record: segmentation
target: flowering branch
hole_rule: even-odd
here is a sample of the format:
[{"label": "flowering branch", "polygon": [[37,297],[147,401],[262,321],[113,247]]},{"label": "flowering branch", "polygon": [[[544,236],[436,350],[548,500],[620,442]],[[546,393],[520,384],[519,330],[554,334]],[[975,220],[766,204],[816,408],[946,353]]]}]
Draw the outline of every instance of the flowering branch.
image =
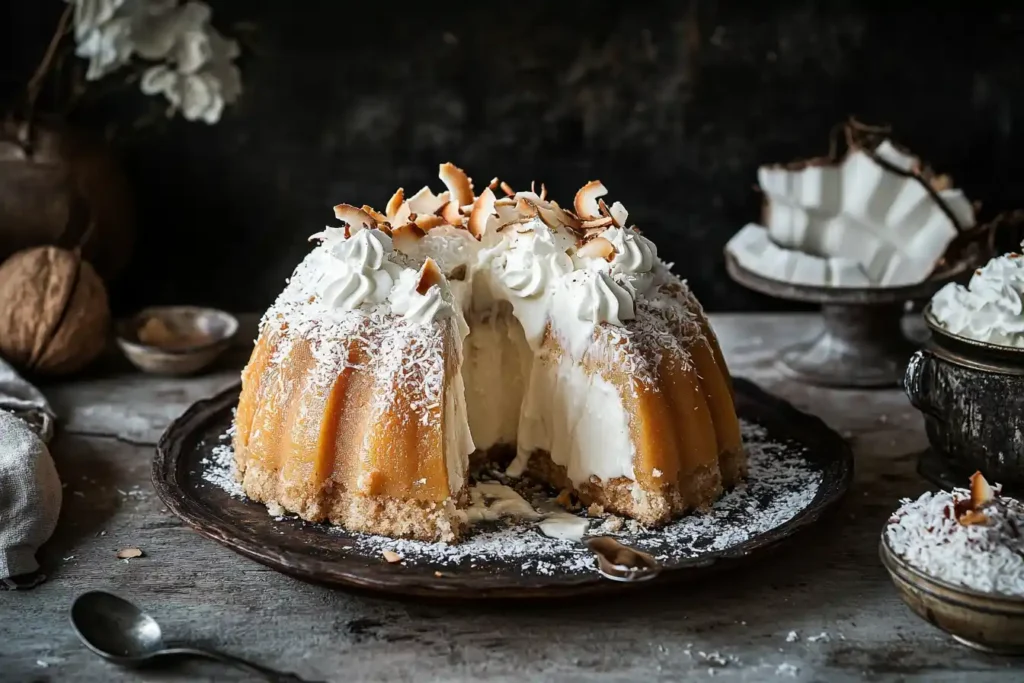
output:
[{"label": "flowering branch", "polygon": [[148,95],[163,95],[169,104],[168,116],[179,112],[188,120],[217,124],[225,107],[237,100],[242,91],[240,72],[234,63],[240,52],[237,42],[226,38],[210,24],[211,10],[205,3],[192,0],[180,6],[179,0],[64,0],[74,7],[75,55],[89,60],[86,80],[97,81],[129,65],[137,57],[153,63],[146,68],[140,80],[141,91]]}]

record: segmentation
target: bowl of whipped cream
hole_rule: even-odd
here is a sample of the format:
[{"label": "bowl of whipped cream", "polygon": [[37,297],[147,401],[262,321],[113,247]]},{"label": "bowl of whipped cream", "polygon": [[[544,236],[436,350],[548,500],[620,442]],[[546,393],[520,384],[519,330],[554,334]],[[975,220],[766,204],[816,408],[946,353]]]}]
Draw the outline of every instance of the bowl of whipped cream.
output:
[{"label": "bowl of whipped cream", "polygon": [[949,283],[934,295],[924,310],[924,319],[931,333],[928,343],[910,358],[904,380],[904,388],[913,405],[924,414],[926,431],[931,447],[953,471],[972,472],[977,470],[1012,487],[1024,486],[1024,255],[1008,253],[993,258],[974,273],[967,284]]}]

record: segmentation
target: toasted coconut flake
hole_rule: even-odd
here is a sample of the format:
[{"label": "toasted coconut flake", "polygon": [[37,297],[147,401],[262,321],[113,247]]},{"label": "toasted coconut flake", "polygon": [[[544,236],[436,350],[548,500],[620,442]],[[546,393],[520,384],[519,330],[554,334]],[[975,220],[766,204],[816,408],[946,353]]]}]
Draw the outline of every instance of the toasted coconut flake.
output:
[{"label": "toasted coconut flake", "polygon": [[494,176],[488,185],[488,188],[492,190],[492,191],[498,187],[499,183],[499,178]]},{"label": "toasted coconut flake", "polygon": [[385,560],[389,563],[397,563],[402,561],[403,557],[397,553],[393,551],[389,550],[383,550],[382,554]]},{"label": "toasted coconut flake", "polygon": [[372,217],[378,224],[387,221],[388,217],[368,205],[364,205],[360,208]]},{"label": "toasted coconut flake", "polygon": [[[527,224],[532,220],[528,217],[519,216],[500,225],[495,231],[499,233],[506,229]],[[532,228],[528,230],[521,230],[516,227],[516,232],[528,232],[532,231]]]},{"label": "toasted coconut flake", "polygon": [[500,187],[507,197],[514,197],[515,193],[513,189],[504,181],[500,181]]},{"label": "toasted coconut flake", "polygon": [[334,211],[336,218],[343,221],[354,231],[365,228],[368,229],[375,227],[375,222],[371,215],[359,208],[348,204],[339,204],[334,207]]},{"label": "toasted coconut flake", "polygon": [[440,216],[449,224],[455,226],[460,226],[463,222],[463,216],[456,201],[448,201],[440,210]]},{"label": "toasted coconut flake", "polygon": [[601,216],[610,217],[610,213],[608,207],[602,198],[598,198],[598,209]]},{"label": "toasted coconut flake", "polygon": [[987,524],[989,520],[988,516],[981,512],[974,510],[969,510],[957,519],[962,526],[983,525]]},{"label": "toasted coconut flake", "polygon": [[414,223],[408,223],[395,229],[392,234],[394,246],[401,251],[405,251],[403,247],[411,244],[425,236],[426,231]]},{"label": "toasted coconut flake", "polygon": [[405,200],[403,187],[398,189],[390,199],[386,207],[386,214],[388,218],[393,218],[397,215],[399,208]]},{"label": "toasted coconut flake", "polygon": [[976,471],[970,478],[970,483],[971,501],[972,509],[977,510],[983,505],[994,500],[995,496],[994,490],[980,471]]},{"label": "toasted coconut flake", "polygon": [[143,551],[138,548],[130,547],[132,548],[125,548],[117,552],[116,557],[119,559],[126,559],[137,558],[143,556]]},{"label": "toasted coconut flake", "polygon": [[538,214],[540,218],[545,225],[553,230],[557,229],[561,224],[559,213],[556,209],[550,207],[540,206],[538,209]]},{"label": "toasted coconut flake", "polygon": [[383,232],[388,236],[392,236],[393,232],[390,223],[386,222],[378,223],[377,229]]},{"label": "toasted coconut flake", "polygon": [[626,227],[628,218],[628,212],[620,202],[614,202],[610,208],[610,215],[615,226],[621,228]]},{"label": "toasted coconut flake", "polygon": [[575,194],[574,205],[577,215],[584,220],[594,220],[600,217],[598,198],[607,194],[607,190],[599,180],[594,180],[587,183]]},{"label": "toasted coconut flake", "polygon": [[540,196],[541,200],[546,200],[547,196],[547,189],[545,184],[541,182],[541,189],[539,197]]},{"label": "toasted coconut flake", "polygon": [[450,163],[441,164],[439,170],[439,177],[448,189],[452,198],[459,202],[460,205],[467,205],[473,203],[474,198],[472,181],[463,170]]},{"label": "toasted coconut flake", "polygon": [[427,231],[445,224],[447,222],[443,217],[432,214],[428,214],[424,215],[418,215],[415,219],[414,224],[422,230]]},{"label": "toasted coconut flake", "polygon": [[419,279],[416,288],[417,293],[421,295],[425,295],[433,285],[440,285],[444,278],[443,274],[437,264],[432,258],[428,257],[425,261],[419,273]]},{"label": "toasted coconut flake", "polygon": [[511,197],[502,197],[495,200],[495,206],[515,206],[516,200]]},{"label": "toasted coconut flake", "polygon": [[581,223],[581,227],[585,229],[607,227],[612,225],[614,220],[609,216],[603,216],[592,220],[585,220]]},{"label": "toasted coconut flake", "polygon": [[470,232],[476,239],[480,240],[486,228],[487,221],[495,212],[495,194],[488,188],[485,189],[477,200],[472,208],[468,224],[468,228]]},{"label": "toasted coconut flake", "polygon": [[608,240],[602,237],[595,237],[584,244],[578,251],[579,256],[586,258],[600,258],[610,262],[614,257],[616,252],[612,243]]},{"label": "toasted coconut flake", "polygon": [[521,213],[527,216],[534,217],[538,216],[538,208],[536,204],[529,199],[520,196],[516,203],[516,209]]}]

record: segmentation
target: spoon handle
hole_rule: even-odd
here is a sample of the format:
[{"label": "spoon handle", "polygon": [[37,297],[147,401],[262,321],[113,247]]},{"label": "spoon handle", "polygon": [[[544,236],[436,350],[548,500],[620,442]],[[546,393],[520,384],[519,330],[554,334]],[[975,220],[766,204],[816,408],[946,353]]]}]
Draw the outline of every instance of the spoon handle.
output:
[{"label": "spoon handle", "polygon": [[231,665],[257,674],[271,683],[308,683],[303,679],[294,673],[277,671],[249,661],[237,656],[213,650],[190,647],[172,647],[160,652],[160,656],[175,655],[196,656]]}]

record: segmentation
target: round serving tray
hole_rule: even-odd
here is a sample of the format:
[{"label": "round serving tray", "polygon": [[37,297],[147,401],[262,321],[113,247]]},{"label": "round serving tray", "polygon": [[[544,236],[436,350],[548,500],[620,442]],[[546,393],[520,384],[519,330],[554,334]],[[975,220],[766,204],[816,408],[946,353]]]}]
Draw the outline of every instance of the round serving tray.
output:
[{"label": "round serving tray", "polygon": [[968,275],[983,258],[977,251],[968,251],[962,258],[935,273],[927,280],[916,285],[899,287],[848,288],[802,285],[767,278],[746,269],[728,252],[725,256],[727,272],[734,281],[758,293],[790,301],[820,304],[824,326],[822,332],[815,337],[780,352],[778,366],[787,374],[801,381],[821,386],[870,388],[900,386],[908,360],[916,347],[906,336],[902,326],[906,303],[928,299],[948,283],[958,281]]},{"label": "round serving tray", "polygon": [[[800,487],[811,485],[791,476],[790,490],[777,493],[780,499],[801,501],[769,529],[759,517],[773,501],[757,500],[757,484],[752,464],[749,505],[736,505],[730,525],[760,524],[759,531],[731,545],[713,537],[690,539],[681,553],[662,554],[662,571],[652,579],[638,584],[610,581],[587,567],[566,568],[544,556],[508,561],[477,559],[433,564],[429,561],[389,564],[382,556],[379,545],[366,545],[367,537],[322,524],[312,524],[293,517],[272,517],[265,506],[231,494],[203,477],[216,459],[214,449],[222,448],[239,392],[238,385],[192,406],[168,428],[159,441],[153,465],[153,484],[163,503],[193,529],[251,559],[298,578],[345,587],[365,589],[397,595],[455,599],[549,598],[622,591],[692,579],[756,560],[816,522],[840,501],[849,488],[853,472],[853,455],[844,440],[819,420],[764,392],[750,381],[735,379],[736,409],[746,424],[785,451],[772,452],[769,458],[799,459],[801,471],[818,485],[801,498]],[[561,543],[578,554],[583,544]],[[628,535],[619,539],[630,544]]]}]

